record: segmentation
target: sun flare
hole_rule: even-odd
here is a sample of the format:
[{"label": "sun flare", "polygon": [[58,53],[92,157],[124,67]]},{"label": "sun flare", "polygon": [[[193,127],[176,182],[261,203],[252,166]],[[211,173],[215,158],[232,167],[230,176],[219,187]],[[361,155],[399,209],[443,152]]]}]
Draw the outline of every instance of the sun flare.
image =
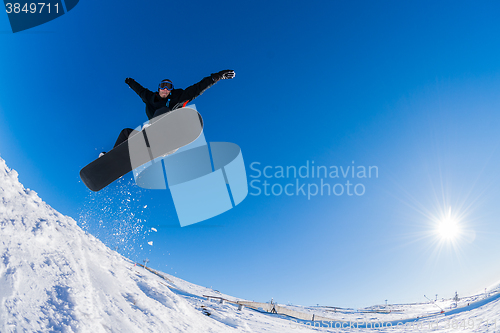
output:
[{"label": "sun flare", "polygon": [[451,241],[457,238],[460,233],[460,228],[459,223],[454,219],[450,218],[446,218],[440,221],[439,220],[436,230],[441,239],[449,241]]},{"label": "sun flare", "polygon": [[461,228],[460,219],[453,215],[450,207],[447,214],[442,214],[441,218],[436,220],[435,231],[442,242],[453,242],[457,240],[462,232]]}]

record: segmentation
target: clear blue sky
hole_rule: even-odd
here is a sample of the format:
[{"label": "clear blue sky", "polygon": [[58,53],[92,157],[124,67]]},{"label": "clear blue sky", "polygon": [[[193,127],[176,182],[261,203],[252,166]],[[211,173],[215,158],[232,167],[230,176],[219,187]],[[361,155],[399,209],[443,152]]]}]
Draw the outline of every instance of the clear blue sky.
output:
[{"label": "clear blue sky", "polygon": [[[195,283],[251,300],[309,305],[360,306],[386,303],[424,301],[423,294],[445,297],[476,292],[500,279],[499,255],[500,143],[500,33],[497,2],[418,1],[410,4],[401,1],[245,2],[128,1],[119,3],[82,0],[73,10],[55,20],[27,31],[12,35],[6,14],[0,16],[0,156],[19,172],[21,182],[62,213],[69,215],[111,247],[138,261],[149,258],[151,266]],[[135,127],[146,120],[143,102],[123,81],[130,76],[153,91],[161,79],[170,78],[177,87],[187,87],[213,72],[228,68],[236,70],[236,79],[219,82],[194,102],[205,120],[205,135],[208,141],[228,141],[240,145],[250,181],[258,174],[249,167],[255,161],[264,166],[302,166],[313,161],[315,166],[378,166],[378,178],[323,179],[329,184],[362,183],[366,192],[361,196],[305,195],[250,195],[233,210],[192,227],[180,228],[169,192],[140,190],[132,183],[130,174],[100,193],[91,193],[79,180],[79,170],[104,150],[109,150],[123,127]],[[462,234],[452,242],[445,242],[433,232],[441,215],[450,211],[460,222]],[[298,180],[274,177],[266,180],[277,189]],[[299,179],[304,184],[320,184],[321,179]],[[153,226],[159,232],[147,232]]]}]

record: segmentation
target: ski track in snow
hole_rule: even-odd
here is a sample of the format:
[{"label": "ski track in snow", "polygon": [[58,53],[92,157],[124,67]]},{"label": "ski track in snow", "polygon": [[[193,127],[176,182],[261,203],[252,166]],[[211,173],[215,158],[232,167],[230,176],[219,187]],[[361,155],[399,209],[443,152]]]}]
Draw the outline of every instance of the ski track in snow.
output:
[{"label": "ski track in snow", "polygon": [[[263,313],[247,308],[240,312],[234,304],[223,304],[205,299],[202,295],[212,295],[235,301],[239,300],[160,272],[156,275],[108,248],[98,239],[81,229],[73,219],[57,212],[41,200],[35,192],[25,188],[19,183],[17,172],[8,168],[4,160],[0,159],[0,332],[228,332],[287,332],[394,331],[430,331],[451,332],[455,331],[500,332],[500,303],[499,298],[471,310],[465,310],[448,316],[442,315],[418,319],[418,327],[403,327],[358,329],[352,328],[337,329],[326,326],[314,327],[315,322],[301,321],[297,325],[292,318],[274,314]],[[286,308],[301,312],[330,317],[334,321],[376,321],[383,322],[420,317],[436,311],[436,306],[431,303],[414,305],[397,305],[398,310],[388,314],[341,309],[333,313],[328,308],[291,306]],[[446,326],[446,320],[467,323],[463,326]],[[432,326],[438,320],[442,321],[438,327]],[[379,310],[384,307],[374,307],[366,310]],[[480,295],[470,301],[482,299]]]}]

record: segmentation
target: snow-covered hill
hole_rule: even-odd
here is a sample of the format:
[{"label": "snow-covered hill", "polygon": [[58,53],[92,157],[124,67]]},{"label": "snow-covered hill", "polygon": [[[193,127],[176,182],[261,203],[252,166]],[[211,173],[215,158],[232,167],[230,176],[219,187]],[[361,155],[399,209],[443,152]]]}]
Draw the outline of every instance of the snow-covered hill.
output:
[{"label": "snow-covered hill", "polygon": [[[41,200],[35,192],[25,188],[19,183],[17,173],[7,167],[4,160],[0,158],[0,333],[21,332],[256,332],[284,332],[307,331],[325,332],[356,331],[355,325],[366,323],[362,331],[454,331],[493,332],[500,331],[500,287],[492,288],[488,294],[464,298],[451,310],[453,303],[450,299],[443,302],[380,306],[359,310],[328,307],[309,307],[276,305],[276,309],[298,314],[304,318],[322,318],[324,321],[301,320],[276,314],[264,313],[247,308],[240,310],[235,302],[243,300],[192,284],[167,274],[144,269],[108,248],[99,240],[82,230],[72,218],[60,214]],[[391,323],[391,327],[380,327],[377,323]],[[447,311],[443,314],[436,308],[442,308]],[[203,295],[214,296],[210,301]],[[219,298],[227,300],[224,304]]]},{"label": "snow-covered hill", "polygon": [[81,230],[73,219],[62,215],[43,202],[35,192],[25,188],[19,183],[17,172],[8,168],[0,157],[0,332],[193,332],[216,332],[235,331],[230,327],[204,315],[185,300],[172,292],[151,275],[138,273],[133,263],[105,246],[97,239]]}]

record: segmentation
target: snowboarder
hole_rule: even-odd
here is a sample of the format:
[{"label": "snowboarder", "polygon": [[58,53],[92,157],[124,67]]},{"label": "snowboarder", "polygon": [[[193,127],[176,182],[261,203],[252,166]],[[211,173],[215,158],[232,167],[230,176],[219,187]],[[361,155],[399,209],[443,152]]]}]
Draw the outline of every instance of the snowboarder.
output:
[{"label": "snowboarder", "polygon": [[[145,88],[131,78],[126,78],[125,83],[136,92],[145,104],[146,115],[150,120],[160,115],[174,110],[183,107],[188,103],[197,97],[220,80],[234,78],[235,74],[234,70],[223,70],[204,78],[199,82],[190,86],[185,89],[175,89],[171,80],[167,79],[161,81],[156,92],[150,90]],[[129,136],[134,130],[130,128],[124,128],[121,132],[114,146],[115,147],[127,140]],[[105,152],[100,154],[101,157]]]}]

